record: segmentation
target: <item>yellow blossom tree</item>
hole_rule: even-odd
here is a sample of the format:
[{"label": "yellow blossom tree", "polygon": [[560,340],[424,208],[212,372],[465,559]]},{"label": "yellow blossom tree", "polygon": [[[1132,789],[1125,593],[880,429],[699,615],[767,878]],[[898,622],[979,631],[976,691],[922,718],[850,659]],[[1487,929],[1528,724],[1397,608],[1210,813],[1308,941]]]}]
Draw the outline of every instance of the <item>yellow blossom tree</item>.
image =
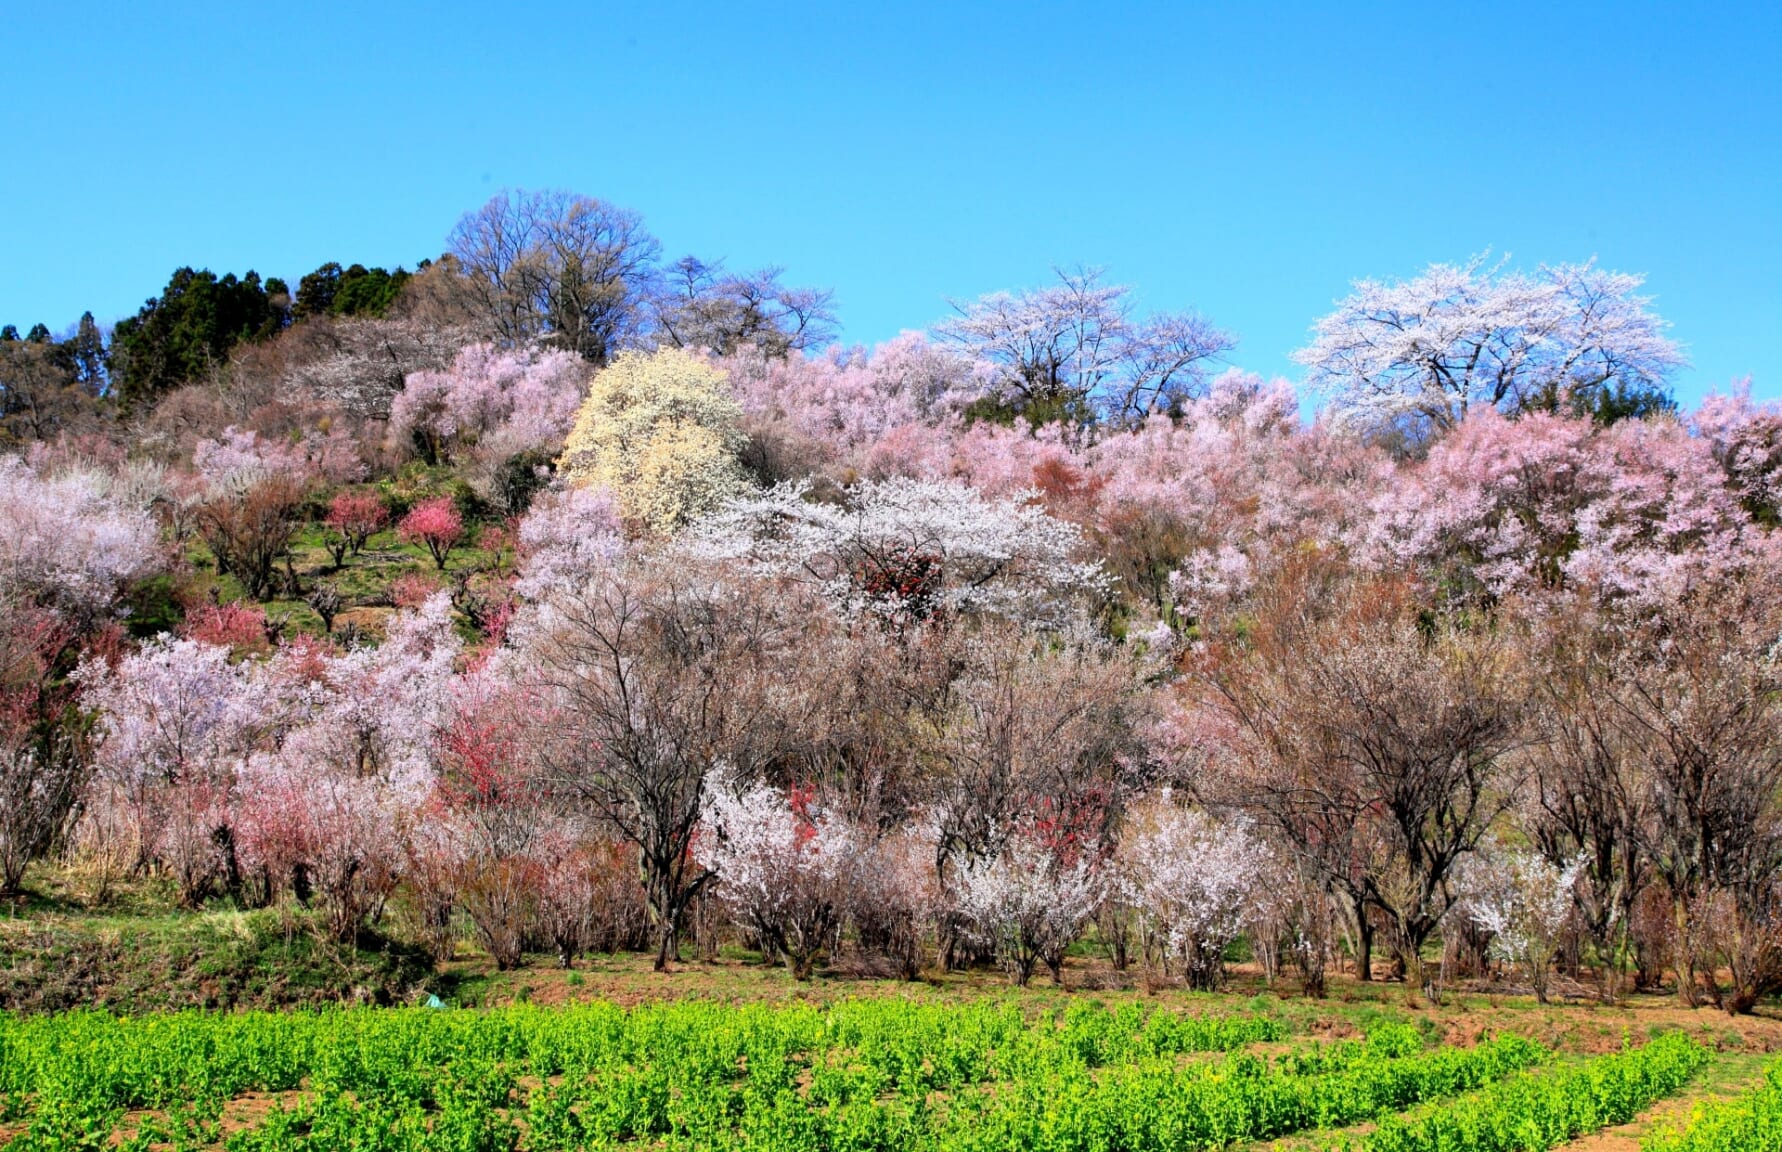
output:
[{"label": "yellow blossom tree", "polygon": [[653,352],[624,352],[595,377],[566,443],[560,469],[572,483],[604,487],[613,493],[627,519],[662,533],[672,533],[747,487],[737,456],[746,439],[740,429],[741,410],[729,388],[725,374],[699,355],[667,347]]}]

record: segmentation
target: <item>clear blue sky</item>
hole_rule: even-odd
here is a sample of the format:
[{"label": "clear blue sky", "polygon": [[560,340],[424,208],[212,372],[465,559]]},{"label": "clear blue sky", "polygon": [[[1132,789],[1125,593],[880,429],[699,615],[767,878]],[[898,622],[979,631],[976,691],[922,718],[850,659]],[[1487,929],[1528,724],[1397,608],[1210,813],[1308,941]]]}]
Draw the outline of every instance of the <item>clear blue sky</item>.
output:
[{"label": "clear blue sky", "polygon": [[571,188],[640,210],[669,253],[786,265],[790,281],[834,287],[848,340],[873,342],[944,315],[946,298],[1041,282],[1053,263],[1102,263],[1155,307],[1195,306],[1240,335],[1237,364],[1298,377],[1288,356],[1354,276],[1398,277],[1490,247],[1524,265],[1599,257],[1605,266],[1641,273],[1696,364],[1678,383],[1682,400],[1749,373],[1760,395],[1782,397],[1782,4],[1290,5],[632,3],[88,4],[1,0],[0,321],[68,326],[87,307],[107,321],[133,311],[180,263],[294,278],[327,260],[406,265],[438,252],[454,219],[503,186]]}]

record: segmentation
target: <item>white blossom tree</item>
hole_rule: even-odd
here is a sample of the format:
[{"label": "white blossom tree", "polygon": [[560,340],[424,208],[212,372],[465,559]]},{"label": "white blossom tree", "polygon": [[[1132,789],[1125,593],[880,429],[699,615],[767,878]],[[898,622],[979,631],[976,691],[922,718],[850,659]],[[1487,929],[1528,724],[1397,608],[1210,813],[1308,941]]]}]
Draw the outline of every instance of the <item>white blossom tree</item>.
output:
[{"label": "white blossom tree", "polygon": [[979,939],[994,947],[998,961],[1018,986],[1026,986],[1038,963],[1044,963],[1055,983],[1063,984],[1062,967],[1066,951],[1082,932],[1101,900],[1104,888],[1102,872],[1091,857],[1081,856],[1069,863],[1030,838],[1019,836],[1010,839],[996,856],[976,859],[962,855],[954,859],[951,890],[956,912]]},{"label": "white blossom tree", "polygon": [[1072,594],[1098,590],[1105,581],[1099,562],[1084,560],[1085,539],[1078,526],[1050,517],[1030,494],[1004,499],[989,498],[960,483],[893,479],[862,482],[848,491],[843,505],[814,499],[808,482],[787,483],[730,501],[695,528],[688,546],[701,555],[723,561],[746,560],[779,575],[808,580],[853,610],[872,612],[893,620],[923,620],[940,613],[984,612],[1028,620],[1050,615]]},{"label": "white blossom tree", "polygon": [[818,954],[833,944],[857,887],[857,874],[862,860],[863,838],[847,821],[816,806],[808,794],[786,792],[760,782],[741,784],[727,768],[717,771],[708,785],[700,835],[694,844],[702,863],[716,875],[721,896],[741,920],[760,937],[766,952],[784,954],[796,980],[808,979]]},{"label": "white blossom tree", "polygon": [[1508,411],[1570,407],[1586,410],[1660,390],[1671,372],[1685,363],[1679,347],[1663,334],[1667,325],[1648,308],[1651,298],[1637,294],[1642,277],[1598,269],[1592,263],[1541,267],[1536,273],[1505,272],[1502,261],[1488,266],[1481,255],[1462,265],[1435,264],[1413,280],[1397,283],[1362,280],[1334,312],[1317,322],[1315,342],[1294,355],[1308,370],[1309,387],[1329,397],[1341,418],[1360,426],[1443,432],[1459,424],[1471,406],[1484,405]]},{"label": "white blossom tree", "polygon": [[972,357],[995,366],[995,385],[1007,405],[1035,422],[1060,418],[1088,421],[1100,416],[1122,421],[1140,418],[1150,411],[1167,409],[1200,387],[1206,363],[1235,346],[1234,339],[1194,312],[1136,315],[1126,286],[1103,284],[1101,268],[1055,269],[1056,284],[1017,293],[997,292],[954,307],[958,315],[936,327],[937,334]]},{"label": "white blossom tree", "polygon": [[1243,821],[1219,822],[1205,813],[1185,808],[1166,794],[1135,811],[1118,852],[1126,896],[1139,910],[1154,948],[1163,954],[1166,969],[1178,964],[1193,989],[1214,990],[1223,984],[1225,951],[1244,929],[1251,916],[1257,885],[1264,880],[1272,854]]},{"label": "white blossom tree", "polygon": [[157,526],[144,507],[132,502],[128,486],[114,485],[106,475],[92,470],[39,471],[15,456],[0,457],[0,505],[6,509],[5,529],[0,531],[0,590],[28,597],[48,607],[89,618],[106,614],[126,584],[151,572],[161,563]]},{"label": "white blossom tree", "polygon": [[1574,923],[1576,888],[1587,861],[1582,855],[1560,869],[1537,852],[1488,846],[1465,858],[1457,871],[1456,886],[1461,893],[1458,909],[1490,937],[1489,948],[1498,959],[1522,969],[1540,1003],[1548,1002],[1550,968],[1567,928]]}]

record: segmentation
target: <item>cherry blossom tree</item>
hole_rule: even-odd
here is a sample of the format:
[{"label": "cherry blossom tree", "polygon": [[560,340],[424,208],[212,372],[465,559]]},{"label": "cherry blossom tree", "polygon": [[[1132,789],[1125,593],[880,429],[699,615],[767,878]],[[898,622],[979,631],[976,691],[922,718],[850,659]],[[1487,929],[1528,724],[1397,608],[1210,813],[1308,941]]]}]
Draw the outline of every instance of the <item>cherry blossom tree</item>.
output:
[{"label": "cherry blossom tree", "polygon": [[784,358],[796,352],[823,345],[833,334],[835,322],[829,290],[787,287],[779,282],[784,269],[769,267],[752,273],[728,274],[719,263],[709,264],[689,255],[667,269],[651,299],[649,309],[655,339],[665,346],[727,354],[746,349],[766,356]]},{"label": "cherry blossom tree", "polygon": [[[286,334],[280,344],[293,350],[280,381],[293,392],[335,406],[357,421],[388,420],[395,398],[400,394],[406,378],[423,371],[440,370],[474,337],[460,325],[465,317],[457,315],[432,321],[411,315],[379,317],[312,317]],[[427,278],[437,284],[442,274],[451,275],[441,260]],[[419,277],[409,281],[412,289]]]},{"label": "cherry blossom tree", "polygon": [[1782,404],[1754,402],[1751,397],[1751,381],[1747,379],[1736,383],[1728,393],[1710,393],[1689,420],[1696,434],[1706,442],[1750,516],[1771,528],[1782,519]]},{"label": "cherry blossom tree", "polygon": [[361,928],[376,921],[396,888],[403,859],[406,816],[418,805],[420,795],[377,776],[361,775],[351,770],[352,748],[346,733],[325,724],[312,724],[298,731],[277,751],[253,756],[242,766],[237,821],[238,841],[244,862],[291,876],[300,898],[312,893],[322,909],[326,928],[335,939],[352,941]]},{"label": "cherry blossom tree", "polygon": [[1586,863],[1582,856],[1559,868],[1534,852],[1498,848],[1488,843],[1456,865],[1455,885],[1460,894],[1457,909],[1490,937],[1491,952],[1500,959],[1523,969],[1539,1003],[1548,1003],[1550,969],[1562,943],[1565,931],[1575,922],[1575,889]]},{"label": "cherry blossom tree", "polygon": [[451,551],[463,540],[465,532],[463,520],[453,500],[449,497],[439,497],[423,501],[414,506],[398,525],[398,535],[405,541],[422,545],[433,559],[437,569],[444,570]]},{"label": "cherry blossom tree", "polygon": [[958,315],[938,326],[936,333],[971,356],[997,366],[994,385],[1008,409],[1037,425],[1058,418],[1082,423],[1101,415],[1120,422],[1170,407],[1200,387],[1204,363],[1233,348],[1235,340],[1193,312],[1135,315],[1127,287],[1103,284],[1101,269],[1055,269],[1057,284],[1018,293],[994,293],[954,307]]},{"label": "cherry blossom tree", "polygon": [[107,613],[127,584],[154,571],[161,563],[156,524],[145,508],[126,502],[97,472],[78,470],[43,475],[15,456],[0,457],[0,502],[7,510],[7,529],[0,533],[0,589],[91,620]]},{"label": "cherry blossom tree", "polygon": [[203,486],[213,492],[243,489],[268,479],[282,479],[301,486],[319,480],[336,483],[359,479],[366,468],[354,438],[343,429],[336,428],[326,433],[311,430],[296,440],[274,440],[262,436],[255,430],[229,426],[216,438],[200,439],[193,452],[193,465]]},{"label": "cherry blossom tree", "polygon": [[1063,957],[1092,917],[1102,896],[1103,880],[1096,861],[1086,856],[1069,863],[1027,837],[1014,837],[994,857],[982,858],[960,857],[953,863],[951,893],[957,912],[977,937],[995,948],[995,954],[1016,985],[1026,987],[1037,964],[1044,963],[1055,983],[1063,985]]},{"label": "cherry blossom tree", "polygon": [[1592,264],[1544,266],[1533,274],[1511,272],[1479,255],[1463,265],[1433,265],[1414,280],[1392,284],[1363,279],[1333,313],[1317,322],[1315,342],[1295,355],[1308,369],[1309,387],[1331,399],[1342,419],[1370,429],[1405,428],[1446,432],[1476,409],[1605,411],[1640,403],[1629,392],[1653,397],[1643,407],[1652,408],[1671,373],[1685,363],[1679,347],[1664,335],[1665,323],[1647,308],[1651,299],[1637,294],[1643,278],[1599,269]]},{"label": "cherry blossom tree", "polygon": [[552,820],[531,734],[550,725],[551,717],[530,703],[499,664],[499,658],[450,683],[450,715],[437,734],[436,806],[441,817],[459,829],[456,896],[499,969],[507,970],[521,962],[523,946],[537,914],[540,889],[547,871],[537,850]]},{"label": "cherry blossom tree", "polygon": [[691,542],[697,554],[726,561],[745,560],[777,575],[806,580],[852,610],[874,613],[889,620],[923,620],[935,615],[984,612],[1021,618],[1056,617],[1068,597],[1102,588],[1100,565],[1086,558],[1083,534],[1074,525],[1051,518],[1032,498],[986,499],[962,484],[895,480],[859,483],[841,505],[815,500],[807,483],[783,484],[760,494],[730,501],[697,527]]},{"label": "cherry blossom tree", "polygon": [[656,967],[661,971],[675,958],[687,908],[712,877],[691,852],[710,773],[725,763],[740,773],[756,773],[781,751],[786,740],[780,670],[797,660],[797,646],[820,608],[805,598],[699,569],[678,558],[640,558],[597,574],[571,591],[553,594],[519,630],[525,666],[561,720],[541,750],[556,790],[577,800],[636,852],[657,942]]},{"label": "cherry blossom tree", "polygon": [[1118,851],[1125,897],[1141,912],[1149,936],[1168,967],[1179,965],[1191,988],[1216,991],[1224,982],[1224,952],[1245,928],[1258,888],[1268,875],[1269,852],[1242,820],[1223,824],[1204,813],[1187,808],[1166,794],[1132,814]]},{"label": "cherry blossom tree", "polygon": [[1532,412],[1513,421],[1485,409],[1470,416],[1432,449],[1425,463],[1405,467],[1371,498],[1372,516],[1355,527],[1350,536],[1364,565],[1391,570],[1406,566],[1422,570],[1461,598],[1502,597],[1570,587],[1587,587],[1604,600],[1651,606],[1715,574],[1759,562],[1763,547],[1708,444],[1669,420],[1623,422],[1607,429],[1560,415]]},{"label": "cherry blossom tree", "polygon": [[608,839],[577,834],[571,826],[554,830],[543,839],[534,854],[540,861],[540,876],[536,900],[537,931],[556,947],[561,965],[568,969],[580,953],[595,949],[609,951],[648,946],[649,932],[634,861],[622,846]]},{"label": "cherry blossom tree", "polygon": [[610,566],[623,551],[624,539],[617,505],[609,493],[594,487],[555,486],[540,494],[520,522],[517,532],[520,574],[513,587],[521,596],[536,600],[545,598],[553,591],[570,592],[596,572]]},{"label": "cherry blossom tree", "polygon": [[919,815],[871,839],[856,871],[857,897],[853,902],[853,921],[862,945],[879,951],[905,980],[915,980],[920,973],[923,941],[928,929],[946,909],[938,868],[938,830],[925,818]]},{"label": "cherry blossom tree", "polygon": [[950,347],[932,343],[918,333],[907,333],[872,350],[831,348],[827,353],[774,357],[746,349],[718,360],[744,413],[744,427],[751,439],[742,456],[751,471],[768,483],[800,479],[810,472],[827,471],[840,478],[851,471],[870,477],[944,475],[965,410],[986,392],[986,372]]},{"label": "cherry blossom tree", "polygon": [[809,792],[786,793],[762,783],[743,784],[721,769],[708,784],[700,837],[694,844],[702,864],[716,874],[720,896],[761,940],[767,956],[784,955],[796,980],[808,979],[818,955],[833,946],[857,888],[864,847],[861,834],[846,821],[817,807]]},{"label": "cherry blossom tree", "polygon": [[462,459],[474,483],[487,492],[502,464],[523,453],[556,454],[573,424],[589,374],[584,360],[569,352],[541,350],[506,351],[489,344],[474,344],[460,350],[447,369],[413,373],[391,404],[390,433],[397,442],[411,442],[428,462]]},{"label": "cherry blossom tree", "polygon": [[227,864],[221,851],[229,836],[227,800],[238,767],[268,727],[280,722],[283,702],[250,664],[231,662],[229,648],[197,640],[160,637],[111,665],[95,661],[83,665],[77,676],[88,704],[99,712],[96,758],[102,781],[130,816],[138,862],[160,861],[176,875],[184,902],[198,904]]}]

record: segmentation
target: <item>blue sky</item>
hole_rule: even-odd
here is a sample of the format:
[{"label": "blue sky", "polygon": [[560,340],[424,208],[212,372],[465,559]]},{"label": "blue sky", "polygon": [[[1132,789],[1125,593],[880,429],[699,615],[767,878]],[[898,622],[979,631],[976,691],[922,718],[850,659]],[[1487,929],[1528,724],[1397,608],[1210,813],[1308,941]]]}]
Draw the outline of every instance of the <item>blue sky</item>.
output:
[{"label": "blue sky", "polygon": [[942,317],[947,299],[1042,282],[1052,264],[1101,263],[1154,307],[1197,307],[1241,337],[1234,363],[1298,378],[1288,356],[1355,276],[1400,277],[1489,248],[1525,265],[1597,257],[1607,267],[1640,272],[1695,363],[1677,382],[1682,400],[1749,373],[1758,395],[1782,397],[1782,4],[1363,5],[1009,4],[882,5],[558,3],[78,5],[0,0],[6,142],[0,161],[0,321],[65,327],[89,307],[104,321],[132,312],[180,263],[294,278],[327,260],[406,265],[438,252],[453,221],[503,186],[571,188],[637,209],[673,254],[785,265],[790,282],[834,287],[848,340],[873,342]]}]

